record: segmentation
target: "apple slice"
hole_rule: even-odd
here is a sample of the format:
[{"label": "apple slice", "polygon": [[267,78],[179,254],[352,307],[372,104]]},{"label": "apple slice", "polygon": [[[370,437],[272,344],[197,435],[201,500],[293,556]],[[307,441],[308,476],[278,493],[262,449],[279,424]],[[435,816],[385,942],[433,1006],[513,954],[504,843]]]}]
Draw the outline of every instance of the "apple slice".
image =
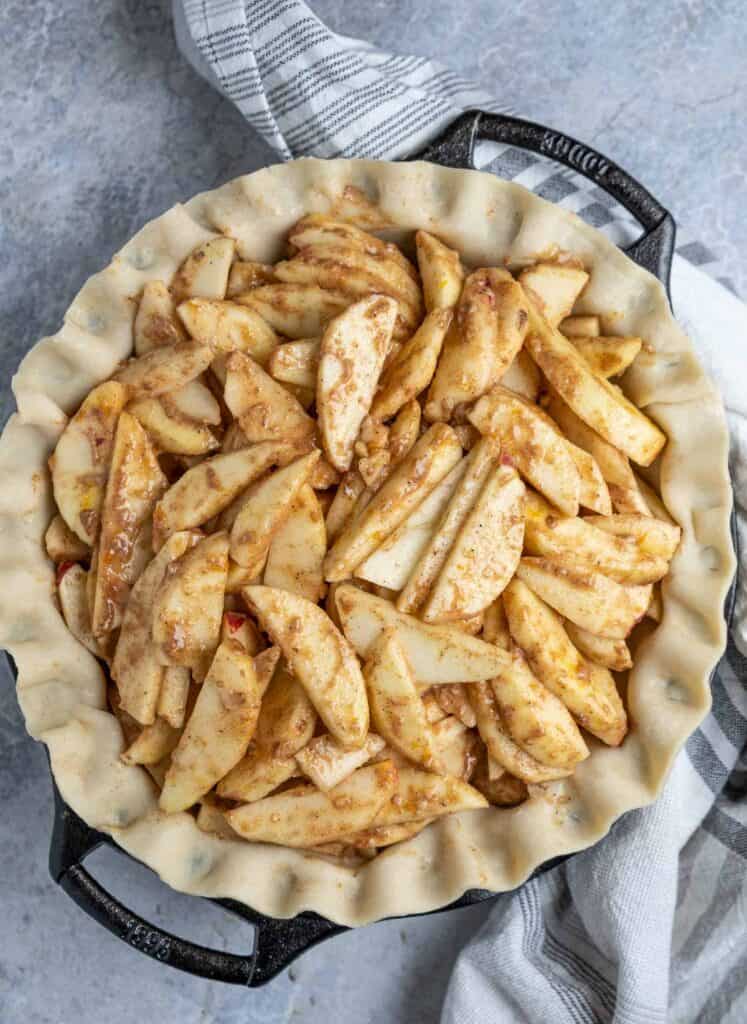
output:
[{"label": "apple slice", "polygon": [[320,454],[318,450],[314,450],[257,482],[247,491],[230,532],[230,553],[232,560],[256,576],[264,566],[272,539],[287,519]]},{"label": "apple slice", "polygon": [[504,650],[508,650],[512,644],[502,600],[499,596],[485,611],[482,634],[482,638],[487,642],[495,644]]},{"label": "apple slice", "polygon": [[230,299],[244,294],[262,285],[273,283],[275,279],[274,272],[274,266],[258,262],[237,260],[231,264],[226,293],[226,298]]},{"label": "apple slice", "polygon": [[388,827],[408,822],[430,819],[448,814],[487,807],[487,802],[481,794],[466,782],[450,776],[442,776],[412,768],[401,768],[394,792],[377,814],[373,822],[374,827]]},{"label": "apple slice", "polygon": [[173,563],[157,591],[153,603],[153,640],[157,647],[163,664],[198,669],[209,661],[219,643],[228,564],[229,541],[226,533],[218,533],[205,538]]},{"label": "apple slice", "polygon": [[566,446],[576,467],[579,477],[579,504],[583,507],[598,513],[603,516],[611,515],[612,505],[608,488],[600,468],[595,459],[585,450],[566,440]]},{"label": "apple slice", "polygon": [[64,621],[72,635],[99,659],[105,656],[98,641],[91,631],[91,620],[86,593],[87,573],[81,565],[72,563],[61,563],[57,573],[57,592]]},{"label": "apple slice", "polygon": [[343,475],[327,513],[325,521],[328,543],[333,543],[342,531],[351,521],[358,502],[367,489],[365,482],[357,469],[353,469]]},{"label": "apple slice", "polygon": [[143,726],[154,722],[165,669],[158,659],[157,649],[152,640],[153,606],[155,595],[171,562],[182,555],[200,537],[193,533],[186,531],[172,534],[132,588],[125,612],[111,668],[111,676],[116,681],[121,707]]},{"label": "apple slice", "polygon": [[431,732],[424,705],[418,694],[411,671],[393,628],[386,628],[372,647],[371,656],[365,667],[365,677],[373,725],[389,745],[409,760],[432,768],[435,763]]},{"label": "apple slice", "polygon": [[200,344],[210,346],[217,352],[227,353],[238,351],[247,353],[257,362],[264,366],[279,342],[277,334],[254,309],[229,301],[201,299],[194,298],[180,304],[177,311],[180,318],[192,338]]},{"label": "apple slice", "polygon": [[569,315],[576,301],[589,280],[589,273],[575,266],[555,263],[539,263],[522,271],[519,275],[518,279],[523,288],[528,290],[547,321],[555,327]]},{"label": "apple slice", "polygon": [[246,488],[274,465],[287,461],[293,449],[281,443],[267,442],[226,454],[218,455],[203,461],[186,472],[169,488],[154,510],[154,544],[176,531],[200,526],[227,507]]},{"label": "apple slice", "polygon": [[226,364],[225,401],[232,415],[239,421],[241,428],[250,443],[269,440],[292,442],[302,441],[313,437],[315,430],[315,421],[307,415],[300,403],[283,385],[273,379],[254,361],[244,353],[234,352],[228,358]]},{"label": "apple slice", "polygon": [[313,246],[327,246],[337,247],[341,244],[345,244],[370,255],[384,257],[392,260],[400,266],[413,280],[417,282],[417,273],[414,267],[395,244],[383,240],[351,223],[322,214],[309,214],[297,222],[288,234],[288,243],[297,251]]},{"label": "apple slice", "polygon": [[467,728],[474,728],[476,724],[476,717],[468,696],[466,684],[457,683],[443,685],[434,688],[433,693],[438,704],[445,713],[456,718]]},{"label": "apple slice", "polygon": [[225,813],[229,824],[246,839],[296,847],[311,847],[338,840],[368,827],[396,789],[397,770],[391,762],[385,761],[357,771],[327,794],[309,786],[299,787],[240,807]]},{"label": "apple slice", "polygon": [[639,539],[624,534],[615,535],[600,524],[607,522],[607,517],[570,518],[558,516],[553,508],[537,494],[531,492],[527,495],[524,548],[527,554],[546,557],[565,567],[591,573],[600,573],[619,583],[628,584],[642,584],[655,582],[667,574],[669,560],[660,554],[649,553]]},{"label": "apple slice", "polygon": [[55,564],[89,560],[91,556],[91,550],[88,544],[81,540],[68,526],[58,512],[52,519],[45,533],[44,539],[46,554]]},{"label": "apple slice", "polygon": [[397,313],[397,304],[392,298],[382,295],[373,295],[356,302],[329,323],[322,336],[317,377],[316,403],[320,436],[328,461],[341,472],[348,470],[352,462],[354,445],[364,418],[369,411],[391,340],[392,331]]},{"label": "apple slice", "polygon": [[268,365],[269,372],[276,380],[315,390],[316,386],[321,338],[312,338],[293,341],[278,345],[269,358]]},{"label": "apple slice", "polygon": [[478,748],[482,746],[476,733],[469,729],[455,716],[448,716],[432,726],[432,740],[436,753],[435,758],[438,772],[442,775],[455,777],[469,782],[474,772],[478,756]]},{"label": "apple slice", "polygon": [[117,422],[128,398],[127,389],[114,381],[110,381],[93,388],[62,432],[50,461],[50,465],[55,502],[68,527],[83,541],[92,547],[98,536],[101,506],[103,502]]},{"label": "apple slice", "polygon": [[180,738],[180,730],[172,727],[166,719],[158,717],[153,723],[145,726],[135,739],[120,756],[122,761],[127,764],[156,765],[170,755],[175,748]]},{"label": "apple slice", "polygon": [[601,329],[600,318],[595,315],[577,315],[575,316],[569,316],[562,320],[559,327],[560,331],[567,337],[571,338],[582,337],[598,337],[601,333]]},{"label": "apple slice", "polygon": [[417,506],[424,500],[460,459],[462,450],[454,431],[445,424],[434,424],[418,441],[358,516],[342,530],[325,560],[325,578],[332,582],[347,578],[378,546],[380,542],[402,523]]},{"label": "apple slice", "polygon": [[539,783],[565,777],[573,773],[573,767],[550,767],[538,761],[519,746],[511,737],[501,719],[493,689],[489,682],[479,682],[471,685],[469,689],[471,702],[475,710],[478,732],[491,758],[514,776],[528,783]]},{"label": "apple slice", "polygon": [[526,340],[527,349],[550,383],[579,418],[611,444],[617,444],[623,453],[641,465],[650,465],[666,444],[667,436],[617,389],[607,381],[595,375],[572,342],[549,324],[530,302],[529,307],[530,330]]},{"label": "apple slice", "polygon": [[141,356],[128,361],[114,376],[114,380],[124,385],[132,397],[155,397],[179,389],[201,374],[210,364],[214,355],[213,351],[208,345],[198,345],[188,341],[154,349]]},{"label": "apple slice", "polygon": [[303,484],[288,517],[275,533],[271,541],[263,578],[265,585],[290,591],[314,603],[318,602],[324,594],[323,563],[327,548],[325,526],[320,504],[310,484]]},{"label": "apple slice", "polygon": [[294,339],[300,339],[321,336],[328,321],[340,313],[353,301],[350,296],[314,285],[289,283],[275,283],[256,288],[245,295],[239,296],[236,301],[253,309],[280,335]]},{"label": "apple slice", "polygon": [[498,386],[477,402],[469,414],[470,421],[484,435],[494,437],[501,447],[502,454],[508,455],[523,476],[565,514],[571,516],[577,515],[579,506],[580,478],[574,461],[563,438],[550,418],[538,408],[507,389]]},{"label": "apple slice", "polygon": [[682,531],[678,525],[656,518],[639,514],[617,515],[606,516],[591,516],[586,518],[586,522],[614,537],[630,539],[644,556],[670,560],[678,548]]},{"label": "apple slice", "polygon": [[231,638],[239,642],[251,656],[257,655],[263,647],[263,641],[257,628],[251,619],[243,613],[232,611],[224,611],[221,626],[220,641]]},{"label": "apple slice", "polygon": [[325,612],[316,605],[294,594],[265,586],[248,586],[241,593],[248,606],[257,616],[263,628],[280,648],[291,672],[303,686],[327,728],[345,747],[361,747],[368,731],[369,713],[363,677],[353,649]]},{"label": "apple slice", "polygon": [[434,532],[421,554],[397,600],[397,607],[402,611],[412,612],[418,609],[426,599],[434,582],[446,561],[450,550],[494,465],[498,455],[498,447],[489,439],[482,439],[459,464],[465,467]]},{"label": "apple slice", "polygon": [[413,336],[408,340],[398,354],[385,369],[371,409],[371,417],[384,421],[394,415],[398,410],[428,387],[433,377],[444,342],[453,319],[452,309],[435,308],[427,316]]},{"label": "apple slice", "polygon": [[404,587],[415,568],[423,552],[431,539],[444,512],[467,468],[467,459],[461,459],[424,500],[381,546],[376,549],[355,571],[356,576],[367,581],[397,591]]},{"label": "apple slice", "polygon": [[361,747],[356,749],[346,749],[328,733],[313,739],[295,754],[296,762],[303,773],[318,789],[327,792],[338,785],[383,750],[386,742],[379,736],[369,733]]},{"label": "apple slice", "polygon": [[589,756],[589,751],[572,717],[562,701],[539,682],[530,669],[521,650],[514,646],[511,652],[511,667],[491,681],[502,723],[516,743],[539,762],[550,767],[571,768]]},{"label": "apple slice", "polygon": [[109,474],[101,515],[102,525],[97,552],[97,564],[92,612],[92,632],[100,638],[120,626],[132,583],[136,580],[134,563],[135,543],[142,526],[150,517],[156,502],[167,487],[167,481],[160,469],[155,453],[140,423],[124,411],[119,418],[112,454]]},{"label": "apple slice", "polygon": [[635,337],[576,337],[571,340],[595,374],[606,379],[621,375],[632,363],[640,352],[642,345],[642,339]]},{"label": "apple slice", "polygon": [[613,639],[624,639],[645,614],[651,595],[651,585],[634,585],[624,586],[599,573],[569,568],[547,558],[527,557],[521,559],[515,576],[525,583],[544,601],[565,617],[590,632]]},{"label": "apple slice", "polygon": [[622,672],[632,667],[632,658],[626,642],[597,636],[577,626],[569,620],[564,620],[562,624],[569,638],[575,647],[589,660],[613,671]]},{"label": "apple slice", "polygon": [[627,730],[626,713],[613,678],[607,669],[586,660],[572,644],[563,628],[560,617],[538,597],[520,579],[515,579],[507,587],[503,597],[512,637],[526,655],[533,670],[540,681],[563,702],[580,725],[605,743],[616,747],[622,742]]},{"label": "apple slice", "polygon": [[203,455],[219,447],[219,442],[206,425],[171,414],[160,399],[142,398],[130,404],[127,411],[135,417],[161,451],[184,455]]},{"label": "apple slice", "polygon": [[285,782],[302,774],[294,756],[288,757],[276,757],[267,749],[253,742],[245,755],[238,763],[218,784],[216,790],[219,796],[229,799],[249,803],[259,800],[271,793]]},{"label": "apple slice", "polygon": [[530,402],[535,403],[539,397],[541,386],[541,375],[536,365],[526,351],[522,348],[502,376],[500,382],[502,386],[526,399]]},{"label": "apple slice", "polygon": [[456,306],[461,295],[465,275],[458,252],[448,247],[432,234],[421,230],[416,232],[415,238],[418,264],[422,281],[425,306],[429,312]]},{"label": "apple slice", "polygon": [[164,283],[156,280],[147,282],[143,289],[133,327],[135,354],[141,356],[156,348],[173,345],[187,340],[187,336],[176,314],[176,309],[171,293]]},{"label": "apple slice", "polygon": [[524,534],[524,504],[525,488],[514,469],[507,466],[497,466],[491,471],[458,534],[430,591],[421,616],[427,622],[444,622],[468,618],[485,610],[500,594],[513,575],[520,559]]},{"label": "apple slice", "polygon": [[391,602],[360,590],[348,583],[337,587],[335,598],[344,633],[362,659],[370,658],[376,643],[387,628],[395,629],[406,658],[416,680],[423,688],[434,684],[481,680],[494,677],[507,662],[509,656],[497,648],[450,625],[428,625],[411,616],[398,612]]},{"label": "apple slice", "polygon": [[403,842],[415,836],[435,819],[429,818],[421,821],[401,823],[397,825],[385,826],[363,830],[347,837],[347,841],[358,851],[372,851],[392,845]]},{"label": "apple slice", "polygon": [[170,666],[165,669],[158,699],[157,714],[173,728],[178,730],[184,724],[191,681],[189,669],[179,666]]},{"label": "apple slice", "polygon": [[235,241],[231,238],[217,236],[202,243],[191,252],[175,275],[171,283],[171,291],[177,303],[190,298],[223,299],[226,293],[228,277],[235,250]]},{"label": "apple slice", "polygon": [[218,647],[207,675],[200,689],[194,708],[171,759],[159,801],[160,809],[167,813],[174,813],[188,809],[215,785],[244,755],[255,729],[263,692],[252,660],[238,642],[227,640]]}]

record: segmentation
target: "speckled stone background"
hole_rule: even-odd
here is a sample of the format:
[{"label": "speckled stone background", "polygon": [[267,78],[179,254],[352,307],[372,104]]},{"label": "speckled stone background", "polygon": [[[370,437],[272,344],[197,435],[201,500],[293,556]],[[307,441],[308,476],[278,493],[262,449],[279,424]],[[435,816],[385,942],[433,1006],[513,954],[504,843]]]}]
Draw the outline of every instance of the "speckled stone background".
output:
[{"label": "speckled stone background", "polygon": [[[272,161],[273,154],[247,130],[239,115],[184,64],[174,45],[168,0],[5,0],[0,9],[0,319],[3,421],[12,407],[8,378],[23,353],[38,337],[56,330],[75,291],[141,224],[178,200]],[[474,77],[527,115],[592,143],[639,177],[691,232],[723,257],[725,271],[743,296],[747,291],[746,171],[747,29],[744,0],[635,0],[614,4],[576,0],[516,0],[509,5],[487,0],[311,0],[315,11],[340,33],[366,37],[391,51],[436,56],[456,71]],[[7,672],[0,688],[0,1021],[4,1024],[128,1024],[135,1019],[185,1024],[355,1021],[359,1024],[426,1024],[436,1021],[453,957],[487,914],[483,907],[452,915],[379,925],[323,943],[263,990],[248,992],[198,981],[153,963],[121,944],[84,916],[49,880],[46,864],[52,798],[43,751],[25,735]],[[89,862],[102,883],[154,921],[197,941],[240,952],[252,945],[247,928],[211,906],[168,891],[148,872],[111,852],[99,852]]]}]

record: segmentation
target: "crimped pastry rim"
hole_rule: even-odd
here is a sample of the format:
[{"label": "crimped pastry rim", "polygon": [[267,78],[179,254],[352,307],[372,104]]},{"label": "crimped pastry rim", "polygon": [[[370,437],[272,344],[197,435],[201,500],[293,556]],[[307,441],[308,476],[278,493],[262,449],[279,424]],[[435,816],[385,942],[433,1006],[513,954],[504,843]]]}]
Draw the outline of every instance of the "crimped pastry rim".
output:
[{"label": "crimped pastry rim", "polygon": [[[25,357],[13,381],[19,412],[10,418],[0,441],[0,641],[18,667],[17,691],[29,733],[47,744],[54,776],[64,800],[91,826],[107,833],[179,891],[241,901],[270,916],[288,917],[310,909],[344,925],[360,925],[389,916],[425,912],[451,903],[470,887],[504,892],[522,883],[542,861],[587,847],[603,836],[620,813],[650,803],[662,788],[674,756],[710,709],[709,677],[726,644],[723,602],[735,568],[729,526],[732,498],[727,465],[728,437],[721,401],[671,314],[663,287],[593,227],[517,185],[481,172],[450,169],[430,164],[303,159],[257,171],[175,207],[145,226],[76,296],[57,335],[41,340]],[[145,281],[156,277],[167,281],[193,247],[220,231],[236,238],[240,257],[268,261],[277,258],[287,229],[306,212],[327,212],[348,184],[361,188],[399,229],[429,229],[460,250],[471,265],[518,264],[557,248],[579,255],[593,274],[580,306],[614,313],[616,331],[647,338],[654,352],[639,358],[625,379],[629,394],[671,436],[660,465],[660,488],[668,509],[683,528],[683,540],[663,587],[663,618],[658,630],[639,647],[627,690],[631,732],[619,750],[592,743],[592,757],[558,787],[557,801],[533,800],[511,809],[489,808],[444,818],[356,871],[292,849],[217,838],[200,831],[190,814],[162,815],[145,769],[119,762],[123,742],[119,723],[106,709],[104,674],[95,659],[69,634],[55,606],[53,570],[44,552],[43,535],[51,515],[51,486],[45,464],[70,411],[131,352],[135,301]]]}]

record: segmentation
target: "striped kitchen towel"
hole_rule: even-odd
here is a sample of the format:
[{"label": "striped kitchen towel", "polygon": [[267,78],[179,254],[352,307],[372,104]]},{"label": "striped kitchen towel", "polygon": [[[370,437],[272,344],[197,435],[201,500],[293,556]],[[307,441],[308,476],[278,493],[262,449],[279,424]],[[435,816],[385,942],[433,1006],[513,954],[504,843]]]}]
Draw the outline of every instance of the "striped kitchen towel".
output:
[{"label": "striped kitchen towel", "polygon": [[[606,840],[511,894],[500,897],[484,927],[459,955],[443,1009],[443,1022],[465,1024],[521,1021],[576,1022],[742,1022],[747,1020],[747,950],[744,946],[747,842],[747,601],[741,587],[731,641],[713,682],[713,711],[680,755],[662,796],[652,807],[624,816]],[[304,155],[394,159],[419,150],[466,108],[509,111],[486,92],[430,60],[386,54],[368,44],[332,33],[302,0],[174,0],[175,26],[180,47],[195,69],[227,97],[283,159]],[[747,330],[745,307],[732,295],[715,257],[698,239],[680,238],[671,289],[676,314],[724,395],[732,437],[732,469],[741,534],[747,505],[747,397],[742,387]],[[539,156],[505,146],[480,142],[475,156],[478,167],[518,182],[577,214],[624,246],[639,232],[632,218],[600,189]]]}]

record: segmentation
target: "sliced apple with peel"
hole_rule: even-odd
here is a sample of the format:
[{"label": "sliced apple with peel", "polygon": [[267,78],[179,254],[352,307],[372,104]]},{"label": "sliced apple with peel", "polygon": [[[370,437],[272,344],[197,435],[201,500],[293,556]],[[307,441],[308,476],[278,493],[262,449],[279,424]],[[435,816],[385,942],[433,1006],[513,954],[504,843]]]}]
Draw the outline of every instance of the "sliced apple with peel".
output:
[{"label": "sliced apple with peel", "polygon": [[537,407],[505,388],[498,386],[477,402],[469,414],[470,421],[484,435],[491,436],[500,444],[502,455],[509,456],[521,474],[567,516],[577,516],[579,506],[580,478],[574,461],[563,438],[552,421]]},{"label": "sliced apple with peel", "polygon": [[247,352],[256,362],[264,366],[279,343],[278,335],[257,312],[249,307],[230,301],[199,299],[191,299],[180,304],[177,311],[182,322],[193,339],[200,344],[209,345],[217,352],[228,353],[235,351]]},{"label": "sliced apple with peel", "polygon": [[578,728],[563,702],[541,683],[537,680],[520,649],[514,646],[511,651],[511,666],[492,680],[492,687],[502,722],[513,740],[540,763],[556,768],[571,768],[589,756],[589,752]]},{"label": "sliced apple with peel", "polygon": [[222,236],[216,236],[198,245],[187,257],[175,275],[171,283],[171,291],[177,303],[190,298],[223,299],[226,293],[229,274],[235,250],[235,239]]},{"label": "sliced apple with peel", "polygon": [[234,562],[256,575],[264,566],[272,539],[288,518],[302,488],[306,484],[314,464],[318,461],[320,454],[318,450],[313,450],[267,476],[250,487],[244,495],[244,500],[233,524],[230,535],[230,555]]},{"label": "sliced apple with peel", "polygon": [[467,459],[461,459],[405,521],[354,571],[356,576],[369,582],[398,591],[405,586],[427,545],[431,539],[444,512],[467,468]]},{"label": "sliced apple with peel", "polygon": [[512,775],[528,783],[539,783],[565,777],[573,773],[573,767],[551,767],[541,763],[520,747],[511,737],[502,721],[492,686],[489,682],[476,682],[469,687],[470,698],[476,714],[478,732],[490,757]]},{"label": "sliced apple with peel", "polygon": [[373,823],[373,827],[387,827],[409,822],[439,817],[448,814],[479,809],[488,806],[485,798],[469,784],[455,777],[437,775],[414,768],[401,768],[394,792],[377,814]]},{"label": "sliced apple with peel", "polygon": [[135,582],[134,566],[135,544],[141,528],[150,517],[156,503],[167,486],[167,481],[159,466],[156,454],[145,432],[135,418],[124,411],[119,418],[101,516],[102,523],[97,552],[97,564],[92,612],[92,631],[100,638],[120,626],[131,585]]},{"label": "sliced apple with peel", "polygon": [[491,470],[463,524],[430,591],[421,616],[427,622],[444,622],[468,618],[482,612],[498,597],[513,575],[520,559],[524,534],[524,505],[525,487],[512,467],[500,465]]},{"label": "sliced apple with peel", "polygon": [[244,353],[233,352],[226,361],[225,402],[232,415],[237,419],[248,441],[253,442],[272,440],[277,441],[296,442],[312,438],[315,431],[315,421],[307,415],[300,403],[284,386],[266,373],[261,366]]},{"label": "sliced apple with peel", "polygon": [[395,629],[387,627],[374,644],[364,670],[372,721],[375,728],[388,744],[406,758],[427,767],[433,767],[435,753],[425,707],[418,693],[413,676]]},{"label": "sliced apple with peel", "polygon": [[338,840],[368,827],[393,794],[397,781],[397,770],[391,762],[385,761],[356,771],[338,786],[326,793],[311,786],[300,787],[245,805],[225,813],[229,824],[246,839],[295,847],[311,847]]},{"label": "sliced apple with peel", "polygon": [[395,469],[357,518],[345,527],[335,541],[325,560],[325,578],[331,582],[346,579],[378,547],[381,541],[400,525],[423,501],[461,458],[462,450],[454,431],[446,425],[438,423],[429,428]]},{"label": "sliced apple with peel", "polygon": [[219,643],[227,573],[229,540],[225,533],[218,533],[204,538],[171,565],[155,595],[153,606],[153,640],[157,647],[163,664],[199,669],[211,658]]},{"label": "sliced apple with peel", "polygon": [[291,341],[278,345],[269,358],[268,365],[269,372],[276,380],[315,390],[316,386],[321,338],[312,338]]},{"label": "sliced apple with peel", "polygon": [[172,295],[166,285],[161,281],[154,280],[145,284],[138,306],[133,328],[135,354],[141,356],[155,348],[173,345],[187,340],[187,336],[176,314],[176,309]]},{"label": "sliced apple with peel", "polygon": [[80,564],[63,562],[57,569],[57,593],[63,617],[71,634],[93,654],[97,657],[103,657],[104,653],[101,646],[91,630],[91,620],[86,593],[87,579],[87,572]]},{"label": "sliced apple with peel", "polygon": [[265,585],[291,591],[316,604],[324,594],[323,563],[327,548],[325,523],[319,500],[308,482],[302,486],[287,518],[272,537],[265,567],[263,580]]},{"label": "sliced apple with peel", "polygon": [[569,315],[576,301],[589,280],[589,274],[579,267],[557,263],[543,262],[523,270],[519,275],[518,279],[523,288],[529,291],[547,321],[555,327]]},{"label": "sliced apple with peel", "polygon": [[417,610],[427,598],[431,588],[444,565],[451,549],[498,457],[498,449],[491,439],[481,439],[461,463],[463,471],[430,539],[423,549],[397,600],[398,610],[410,612]]},{"label": "sliced apple with peel", "polygon": [[353,301],[350,296],[311,284],[285,283],[274,283],[255,288],[246,294],[237,297],[236,301],[253,309],[280,335],[293,339],[301,339],[320,336],[329,320],[339,314]]},{"label": "sliced apple with peel", "polygon": [[58,509],[69,528],[86,544],[92,547],[98,536],[100,516],[118,419],[128,399],[127,388],[114,381],[108,381],[92,390],[63,430],[50,461],[54,497]]},{"label": "sliced apple with peel", "polygon": [[61,515],[57,513],[53,517],[44,535],[45,550],[49,558],[56,564],[77,562],[83,560],[89,560],[91,556],[91,548],[70,529]]},{"label": "sliced apple with peel", "polygon": [[399,612],[390,601],[365,592],[349,584],[343,584],[336,589],[335,600],[344,633],[362,659],[370,658],[376,643],[386,629],[394,629],[416,682],[424,688],[434,684],[481,680],[494,677],[508,660],[505,652],[451,625],[429,625],[411,616]]},{"label": "sliced apple with peel", "polygon": [[125,612],[111,668],[111,674],[116,683],[121,707],[142,725],[151,724],[155,719],[165,669],[158,658],[158,651],[152,639],[153,611],[154,600],[169,565],[199,539],[198,535],[187,530],[171,535],[132,588]]},{"label": "sliced apple with peel", "polygon": [[158,545],[167,536],[174,532],[199,526],[224,510],[244,490],[274,465],[282,464],[293,457],[293,448],[282,443],[264,442],[229,453],[214,456],[201,462],[187,471],[167,491],[154,509],[154,544]]},{"label": "sliced apple with peel", "polygon": [[547,558],[537,557],[523,557],[517,569],[516,577],[527,584],[539,597],[562,615],[590,632],[613,639],[624,639],[645,614],[651,598],[651,585],[623,585],[602,574],[569,567]]},{"label": "sliced apple with peel", "polygon": [[203,455],[219,447],[219,441],[206,425],[171,414],[161,400],[152,398],[142,398],[130,404],[127,411],[135,417],[161,451],[184,455]]},{"label": "sliced apple with peel", "polygon": [[160,808],[167,813],[174,813],[188,809],[215,785],[244,755],[255,729],[263,692],[252,660],[239,643],[228,639],[218,647],[207,675],[201,687],[193,710],[176,748],[173,752],[159,801]]},{"label": "sliced apple with peel", "polygon": [[154,349],[126,363],[116,374],[114,379],[126,387],[131,397],[154,397],[177,390],[199,376],[210,365],[214,354],[212,349],[206,345],[200,345],[189,341]]},{"label": "sliced apple with peel", "polygon": [[403,406],[425,390],[432,380],[445,339],[453,319],[453,310],[438,308],[430,312],[415,333],[406,343],[384,371],[371,410],[371,417],[382,420],[389,419]]},{"label": "sliced apple with peel", "polygon": [[390,344],[397,311],[396,301],[385,295],[372,295],[353,304],[328,324],[322,336],[316,386],[317,415],[322,444],[329,463],[341,472],[348,470],[352,462],[354,445],[364,418],[369,411]]},{"label": "sliced apple with peel", "polygon": [[527,495],[524,549],[530,555],[546,557],[563,566],[592,573],[600,573],[621,584],[642,584],[655,582],[665,576],[668,569],[668,556],[647,551],[637,538],[607,532],[602,524],[608,517],[573,518],[558,516],[554,509],[538,495],[532,492]]},{"label": "sliced apple with peel", "polygon": [[386,745],[384,739],[373,733],[369,733],[361,747],[353,749],[344,748],[335,738],[328,734],[317,736],[295,754],[296,761],[303,774],[320,790],[326,792],[334,788],[382,751]]},{"label": "sliced apple with peel", "polygon": [[364,680],[354,650],[324,611],[310,601],[291,593],[266,586],[248,586],[241,592],[248,606],[256,615],[262,627],[280,648],[291,672],[304,687],[311,701],[330,732],[346,747],[361,747],[368,731],[369,713]]},{"label": "sliced apple with peel", "polygon": [[461,294],[465,275],[459,253],[445,245],[440,239],[429,233],[421,230],[416,232],[415,239],[418,264],[421,278],[426,309],[430,312],[435,310],[451,308],[457,305]]},{"label": "sliced apple with peel", "polygon": [[503,600],[512,637],[525,654],[537,678],[564,703],[579,724],[608,745],[618,746],[627,732],[627,720],[624,707],[613,678],[608,670],[585,659],[573,645],[563,627],[560,617],[520,579],[514,579],[505,590]]}]

